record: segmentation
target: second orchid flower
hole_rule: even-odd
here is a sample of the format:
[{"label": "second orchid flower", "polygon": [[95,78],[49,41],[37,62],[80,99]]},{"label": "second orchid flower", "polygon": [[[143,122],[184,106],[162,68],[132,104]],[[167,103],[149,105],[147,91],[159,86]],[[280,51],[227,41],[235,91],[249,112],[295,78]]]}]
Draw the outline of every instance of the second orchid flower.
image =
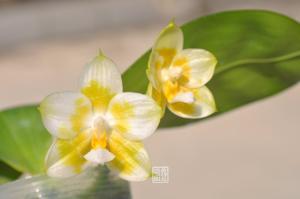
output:
[{"label": "second orchid flower", "polygon": [[161,32],[153,47],[148,64],[147,74],[150,82],[147,93],[162,107],[163,113],[166,106],[170,109],[169,110],[178,116],[185,118],[200,118],[208,116],[216,111],[215,101],[212,94],[205,84],[212,78],[217,61],[213,54],[203,49],[183,49],[183,34],[181,29],[172,22]]}]

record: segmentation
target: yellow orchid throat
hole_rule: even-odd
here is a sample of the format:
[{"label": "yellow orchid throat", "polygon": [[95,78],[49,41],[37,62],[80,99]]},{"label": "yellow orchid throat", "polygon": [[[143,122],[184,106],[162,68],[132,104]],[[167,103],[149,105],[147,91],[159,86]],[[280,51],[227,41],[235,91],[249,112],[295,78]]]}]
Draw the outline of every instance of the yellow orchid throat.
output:
[{"label": "yellow orchid throat", "polygon": [[147,93],[149,95],[162,107],[162,116],[166,105],[171,112],[181,117],[188,118],[200,118],[208,116],[216,111],[213,95],[205,85],[208,81],[212,78],[217,61],[214,55],[208,51],[201,49],[183,49],[183,34],[181,29],[172,21],[161,33],[157,39],[152,49],[148,64],[147,75],[150,82]]},{"label": "yellow orchid throat", "polygon": [[81,87],[79,92],[61,92],[52,94],[46,97],[42,102],[39,109],[45,126],[55,139],[47,154],[46,161],[47,171],[48,175],[56,177],[65,177],[77,174],[90,166],[100,164],[105,164],[110,168],[116,170],[123,179],[138,181],[147,179],[150,175],[151,171],[150,161],[141,141],[152,134],[156,129],[159,123],[161,110],[152,98],[142,94],[126,92],[122,94],[122,85],[121,76],[113,62],[108,58],[101,54],[95,58],[87,65],[81,80]]},{"label": "yellow orchid throat", "polygon": [[107,147],[108,135],[108,131],[104,125],[105,125],[103,119],[101,118],[96,118],[96,120],[94,122],[94,130],[92,139],[91,144],[92,148],[95,149],[100,148],[105,149]]}]

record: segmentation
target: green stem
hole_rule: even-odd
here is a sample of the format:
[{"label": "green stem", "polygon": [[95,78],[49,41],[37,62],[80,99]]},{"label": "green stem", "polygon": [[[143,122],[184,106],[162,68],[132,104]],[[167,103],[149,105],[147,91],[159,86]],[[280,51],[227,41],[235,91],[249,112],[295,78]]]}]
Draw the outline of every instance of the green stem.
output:
[{"label": "green stem", "polygon": [[270,63],[274,63],[282,61],[284,61],[295,58],[300,56],[300,51],[298,51],[285,55],[271,58],[259,59],[251,59],[241,60],[231,63],[228,64],[221,67],[218,67],[216,70],[215,75],[223,72],[227,70],[229,70],[236,67],[240,65],[251,64],[257,64]]}]

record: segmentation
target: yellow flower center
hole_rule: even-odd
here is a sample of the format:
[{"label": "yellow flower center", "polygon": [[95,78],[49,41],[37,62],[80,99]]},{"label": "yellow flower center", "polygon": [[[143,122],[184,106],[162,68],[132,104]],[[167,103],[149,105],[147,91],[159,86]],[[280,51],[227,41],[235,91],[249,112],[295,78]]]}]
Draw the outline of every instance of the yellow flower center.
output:
[{"label": "yellow flower center", "polygon": [[181,76],[182,72],[182,68],[178,67],[174,67],[170,68],[165,68],[161,70],[161,80],[164,82],[170,81],[174,82],[178,80]]},{"label": "yellow flower center", "polygon": [[189,89],[185,87],[185,84],[189,81],[191,70],[190,72],[190,68],[188,64],[189,60],[185,57],[180,57],[173,60],[173,65],[168,67],[160,69],[160,77],[162,85],[162,88],[165,96],[168,101],[171,102],[178,93],[184,93],[189,91]]}]

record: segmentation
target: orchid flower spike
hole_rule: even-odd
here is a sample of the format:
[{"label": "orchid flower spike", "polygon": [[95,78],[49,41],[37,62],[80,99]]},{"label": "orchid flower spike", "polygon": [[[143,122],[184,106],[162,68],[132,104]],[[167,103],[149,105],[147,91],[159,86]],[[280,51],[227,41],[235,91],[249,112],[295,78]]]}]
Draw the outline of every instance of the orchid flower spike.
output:
[{"label": "orchid flower spike", "polygon": [[48,152],[46,159],[47,175],[55,177],[68,177],[79,173],[90,166],[104,164],[113,170],[117,171],[121,178],[131,181],[141,181],[146,179],[151,176],[151,167],[149,158],[141,141],[152,134],[157,129],[160,119],[161,109],[151,97],[136,93],[126,92],[122,93],[122,83],[121,76],[112,60],[101,54],[91,61],[87,66],[81,80],[80,92],[60,92],[49,95],[42,102],[39,109],[41,113],[43,122],[48,131],[55,137],[54,141]]},{"label": "orchid flower spike", "polygon": [[153,47],[148,64],[147,74],[150,84],[149,83],[147,94],[151,96],[162,108],[162,116],[166,106],[177,116],[185,118],[202,118],[208,116],[216,111],[215,101],[211,92],[205,85],[213,76],[217,60],[213,54],[203,49],[183,49],[183,31],[172,21],[160,34]]}]

